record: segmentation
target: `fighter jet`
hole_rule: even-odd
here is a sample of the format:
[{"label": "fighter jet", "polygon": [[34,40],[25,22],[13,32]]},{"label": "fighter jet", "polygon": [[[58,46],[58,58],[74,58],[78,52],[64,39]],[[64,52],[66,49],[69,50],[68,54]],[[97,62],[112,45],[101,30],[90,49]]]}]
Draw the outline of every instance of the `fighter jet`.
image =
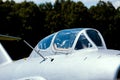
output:
[{"label": "fighter jet", "polygon": [[[36,45],[34,49],[28,42],[24,40],[25,43],[33,50],[29,56],[28,58],[24,58],[19,60],[13,61],[9,56],[2,45],[0,43],[0,80],[120,80],[120,52],[119,50],[107,49],[105,42],[101,34],[98,30],[91,28],[74,28],[72,29],[67,29],[61,30],[50,35],[46,37],[39,41],[37,45]],[[14,40],[17,37],[13,37]]]}]

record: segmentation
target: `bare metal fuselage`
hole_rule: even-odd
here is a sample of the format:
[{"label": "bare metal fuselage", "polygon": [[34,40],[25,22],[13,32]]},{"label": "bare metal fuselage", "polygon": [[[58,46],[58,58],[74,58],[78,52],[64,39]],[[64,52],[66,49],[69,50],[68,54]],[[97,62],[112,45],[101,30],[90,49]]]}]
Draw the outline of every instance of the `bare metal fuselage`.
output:
[{"label": "bare metal fuselage", "polygon": [[[115,80],[117,76],[118,70],[120,66],[118,65],[120,62],[120,52],[118,51],[108,50],[102,51],[104,50],[95,50],[86,52],[82,51],[79,51],[66,55],[61,54],[61,55],[50,56],[49,55],[45,61],[41,61],[43,60],[39,57],[37,58],[28,58],[17,61],[13,61],[15,62],[9,64],[5,66],[1,66],[0,71],[0,80],[15,80],[25,78],[27,79],[27,78],[31,77],[31,79],[34,77],[38,78],[43,78],[47,80]],[[22,79],[24,80],[26,79]]]}]

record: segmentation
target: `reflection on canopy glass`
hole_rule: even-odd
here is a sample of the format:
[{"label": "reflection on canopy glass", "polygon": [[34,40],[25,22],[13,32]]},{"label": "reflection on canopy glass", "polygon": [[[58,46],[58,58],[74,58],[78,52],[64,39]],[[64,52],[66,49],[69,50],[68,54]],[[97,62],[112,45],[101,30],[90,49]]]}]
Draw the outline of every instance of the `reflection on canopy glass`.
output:
[{"label": "reflection on canopy glass", "polygon": [[74,29],[72,30],[64,30],[59,32],[56,36],[55,41],[54,39],[54,44],[56,48],[68,49],[72,47],[73,44],[76,37],[80,30],[83,30],[81,29]]},{"label": "reflection on canopy glass", "polygon": [[87,33],[88,35],[91,39],[96,45],[96,46],[100,46],[98,47],[103,46],[102,41],[97,31],[93,30],[87,30]]},{"label": "reflection on canopy glass", "polygon": [[52,39],[54,35],[54,34],[51,35],[45,38],[38,43],[38,48],[41,49],[46,49],[50,46]]}]

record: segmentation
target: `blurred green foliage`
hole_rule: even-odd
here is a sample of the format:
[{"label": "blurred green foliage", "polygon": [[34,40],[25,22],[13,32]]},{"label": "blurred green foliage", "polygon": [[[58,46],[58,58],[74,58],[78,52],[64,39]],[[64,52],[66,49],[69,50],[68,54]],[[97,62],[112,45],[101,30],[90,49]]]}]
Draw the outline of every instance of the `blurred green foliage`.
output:
[{"label": "blurred green foliage", "polygon": [[[10,0],[4,1],[0,0],[0,34],[2,34],[21,37],[26,40],[34,46],[38,43],[39,40],[52,33],[62,29],[71,28],[85,28],[87,27],[94,28],[100,31],[102,34],[104,38],[108,48],[119,49],[120,49],[120,41],[119,37],[120,31],[120,7],[117,8],[117,9],[113,6],[111,2],[98,1],[98,2],[96,6],[92,6],[89,8],[86,7],[81,1],[77,2],[75,2],[71,0],[56,0],[55,4],[49,3],[40,4],[38,5],[33,2],[27,2],[26,0],[23,2],[19,3],[15,3],[13,0],[9,1]],[[10,53],[15,56],[12,57],[16,59],[20,57],[18,57],[16,58],[16,54],[18,56],[23,55],[22,58],[25,54],[27,57],[30,53],[32,51],[25,47],[24,43],[20,42],[15,42],[7,43],[3,41],[3,43]]]}]

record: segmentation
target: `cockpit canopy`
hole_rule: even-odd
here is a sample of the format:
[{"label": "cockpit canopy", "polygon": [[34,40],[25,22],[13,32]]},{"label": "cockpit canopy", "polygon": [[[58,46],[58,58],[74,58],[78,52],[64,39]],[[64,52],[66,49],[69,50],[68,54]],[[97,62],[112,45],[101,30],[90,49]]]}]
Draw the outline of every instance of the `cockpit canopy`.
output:
[{"label": "cockpit canopy", "polygon": [[77,28],[73,29],[68,29],[62,30],[48,36],[40,41],[36,47],[37,50],[44,51],[41,53],[46,52],[44,53],[50,52],[48,53],[52,52],[52,53],[61,51],[61,52],[65,53],[64,52],[72,50],[82,50],[87,48],[94,49],[98,49],[103,48],[101,49],[106,49],[106,46],[102,36],[101,35],[97,30],[90,28]]}]

